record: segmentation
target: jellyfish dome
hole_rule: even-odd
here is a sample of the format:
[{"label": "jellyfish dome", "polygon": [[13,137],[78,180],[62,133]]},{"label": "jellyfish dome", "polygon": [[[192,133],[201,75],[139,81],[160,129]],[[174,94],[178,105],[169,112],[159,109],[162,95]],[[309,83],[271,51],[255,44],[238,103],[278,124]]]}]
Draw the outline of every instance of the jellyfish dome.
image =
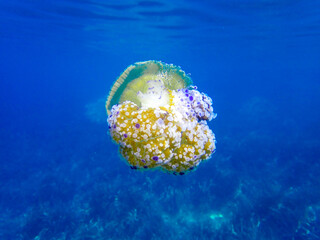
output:
[{"label": "jellyfish dome", "polygon": [[158,61],[146,61],[136,63],[128,67],[120,76],[114,84],[107,99],[106,106],[108,117],[109,132],[113,140],[119,145],[121,154],[132,169],[160,169],[176,175],[182,175],[194,169],[203,161],[210,158],[215,150],[215,135],[206,123],[216,117],[213,111],[211,98],[205,94],[198,91],[196,87],[192,85],[192,79],[182,70],[176,66]]}]

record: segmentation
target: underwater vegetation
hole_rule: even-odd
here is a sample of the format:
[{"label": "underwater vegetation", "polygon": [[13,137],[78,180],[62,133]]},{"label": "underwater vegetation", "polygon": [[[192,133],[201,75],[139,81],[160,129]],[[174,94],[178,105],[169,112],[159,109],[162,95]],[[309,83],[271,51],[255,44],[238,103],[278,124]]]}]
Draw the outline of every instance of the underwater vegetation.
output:
[{"label": "underwater vegetation", "polygon": [[[15,152],[15,162],[9,162],[0,169],[2,181],[7,184],[0,184],[0,239],[60,239],[90,240],[97,239],[190,239],[253,240],[257,239],[314,240],[320,237],[320,194],[313,186],[319,186],[319,161],[310,161],[319,155],[319,142],[301,141],[300,134],[301,129],[297,128],[284,136],[280,133],[270,136],[269,132],[277,129],[271,125],[252,128],[246,127],[246,135],[240,133],[244,125],[253,123],[250,116],[263,111],[267,114],[270,108],[264,99],[253,98],[243,105],[234,116],[240,121],[224,120],[230,129],[221,134],[221,129],[216,128],[216,134],[220,136],[220,147],[215,156],[215,160],[200,165],[197,170],[178,178],[170,174],[163,174],[157,171],[136,172],[124,167],[113,144],[105,133],[108,130],[105,123],[92,122],[92,116],[88,114],[88,120],[81,119],[71,128],[66,127],[49,133],[48,141],[36,141],[24,135],[13,136],[7,140],[16,142],[14,147],[21,150]],[[275,115],[266,121],[277,123],[278,127],[293,129]],[[26,167],[21,172],[16,169],[16,164],[22,164]],[[62,145],[47,144],[51,138]],[[249,115],[247,108],[256,109]],[[29,158],[33,159],[32,164],[27,164]],[[101,100],[99,109],[104,109]],[[293,145],[297,151],[291,151]]]},{"label": "underwater vegetation", "polygon": [[148,169],[159,168],[167,172],[182,175],[198,166],[202,161],[210,158],[215,149],[215,136],[206,123],[216,117],[213,111],[211,98],[197,90],[192,84],[191,78],[184,73],[179,67],[157,61],[138,62],[128,67],[117,80],[111,90],[106,105],[108,116],[108,124],[111,137],[120,147],[120,153],[133,169]]}]

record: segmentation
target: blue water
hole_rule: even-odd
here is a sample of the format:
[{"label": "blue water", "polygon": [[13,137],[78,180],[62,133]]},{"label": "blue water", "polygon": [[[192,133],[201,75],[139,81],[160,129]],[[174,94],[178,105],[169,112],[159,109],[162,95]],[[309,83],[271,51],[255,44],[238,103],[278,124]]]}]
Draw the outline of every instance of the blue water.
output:
[{"label": "blue water", "polygon": [[[320,42],[320,2],[315,0],[304,1],[300,0],[191,1],[127,0],[123,1],[81,0],[34,1],[28,0],[1,0],[0,6],[0,239],[185,239],[199,240],[206,239],[305,239],[309,240],[320,239]],[[112,142],[108,132],[104,102],[113,83],[122,71],[131,63],[154,59],[178,65],[191,76],[197,88],[212,97],[215,111],[219,116],[209,124],[217,137],[217,150],[212,159],[200,165],[197,170],[183,176],[175,176],[157,171],[134,171],[119,157],[117,145]]]}]

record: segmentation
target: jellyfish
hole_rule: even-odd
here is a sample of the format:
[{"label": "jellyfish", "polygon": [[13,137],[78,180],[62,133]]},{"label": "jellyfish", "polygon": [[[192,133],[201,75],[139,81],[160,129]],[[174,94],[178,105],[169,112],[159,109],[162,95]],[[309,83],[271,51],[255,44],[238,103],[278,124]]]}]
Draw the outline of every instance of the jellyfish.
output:
[{"label": "jellyfish", "polygon": [[191,78],[179,67],[158,61],[152,61],[138,62],[128,67],[120,76],[112,87],[106,102],[106,108],[108,116],[107,121],[110,135],[115,143],[119,145],[120,153],[131,168],[141,170],[158,169],[177,175],[182,175],[195,169],[201,162],[210,158],[216,149],[215,135],[209,127],[207,123],[216,117],[212,107],[212,99],[204,93],[199,92],[192,82]]}]

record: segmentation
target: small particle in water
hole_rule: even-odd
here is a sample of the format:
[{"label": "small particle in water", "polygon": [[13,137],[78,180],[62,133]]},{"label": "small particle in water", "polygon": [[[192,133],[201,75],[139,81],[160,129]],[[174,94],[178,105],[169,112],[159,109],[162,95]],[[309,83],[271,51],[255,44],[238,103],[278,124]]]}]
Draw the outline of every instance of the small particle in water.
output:
[{"label": "small particle in water", "polygon": [[155,161],[158,161],[159,157],[158,159],[158,156],[154,156],[151,158]]},{"label": "small particle in water", "polygon": [[114,124],[113,126],[114,130],[116,128],[116,124]]},{"label": "small particle in water", "polygon": [[125,133],[124,135],[123,133],[123,137],[126,138],[129,136]]},{"label": "small particle in water", "polygon": [[193,101],[193,96],[189,96],[189,100],[192,101]]},{"label": "small particle in water", "polygon": [[136,125],[135,123],[135,126],[138,130],[140,128],[140,124],[138,122]]}]

